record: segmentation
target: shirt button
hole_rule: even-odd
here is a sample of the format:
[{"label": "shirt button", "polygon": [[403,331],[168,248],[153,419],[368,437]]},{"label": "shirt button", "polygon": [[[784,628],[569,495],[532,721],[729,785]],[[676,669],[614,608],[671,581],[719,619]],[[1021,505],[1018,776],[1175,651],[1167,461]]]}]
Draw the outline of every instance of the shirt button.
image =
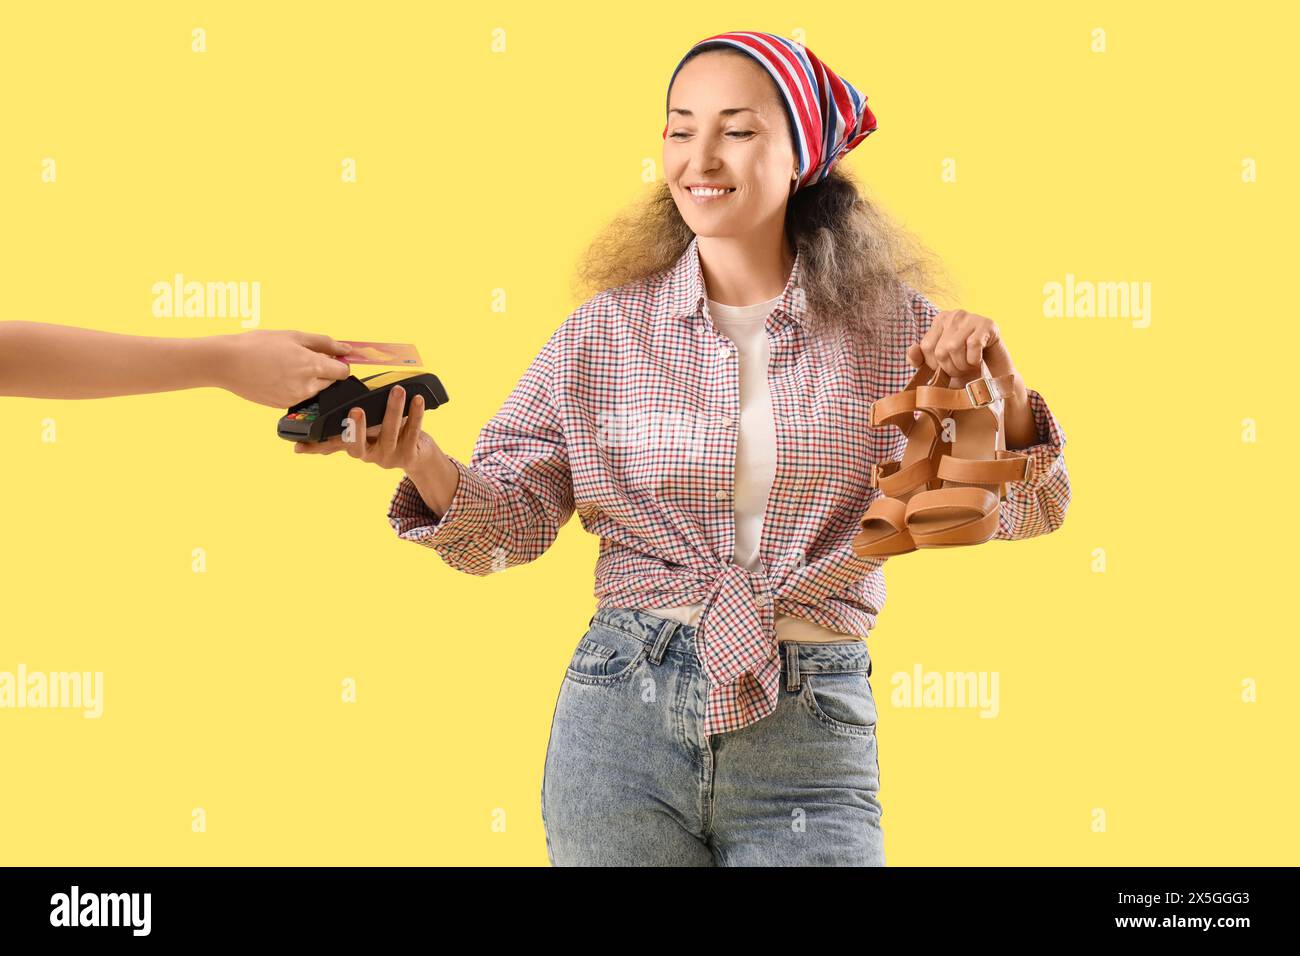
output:
[{"label": "shirt button", "polygon": [[724,427],[731,428],[736,426],[736,419],[729,416],[724,416],[721,420]]},{"label": "shirt button", "polygon": [[728,498],[728,493],[725,489],[721,489],[715,492],[714,498],[720,501]]},{"label": "shirt button", "polygon": [[760,593],[757,597],[757,605],[761,608],[767,606],[771,598],[765,593]]},{"label": "shirt button", "polygon": [[720,347],[718,353],[720,357],[725,359],[730,357],[731,353],[731,350],[725,347]]}]

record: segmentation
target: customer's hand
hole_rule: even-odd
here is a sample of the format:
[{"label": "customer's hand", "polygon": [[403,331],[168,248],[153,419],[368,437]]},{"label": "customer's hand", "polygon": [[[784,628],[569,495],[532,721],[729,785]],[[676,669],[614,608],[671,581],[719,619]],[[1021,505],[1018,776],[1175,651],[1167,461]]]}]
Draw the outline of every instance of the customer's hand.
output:
[{"label": "customer's hand", "polygon": [[260,404],[286,409],[316,394],[335,381],[347,378],[351,367],[333,356],[348,354],[352,348],[325,335],[283,330],[254,330],[242,333],[215,337],[214,377],[218,384],[239,396]]}]

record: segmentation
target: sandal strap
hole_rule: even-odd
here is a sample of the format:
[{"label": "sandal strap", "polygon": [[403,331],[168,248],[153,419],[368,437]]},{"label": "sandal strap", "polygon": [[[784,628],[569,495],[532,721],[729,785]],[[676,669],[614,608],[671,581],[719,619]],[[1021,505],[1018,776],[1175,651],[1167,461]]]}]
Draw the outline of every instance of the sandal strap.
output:
[{"label": "sandal strap", "polygon": [[997,453],[997,460],[959,458],[946,454],[941,457],[936,473],[939,478],[973,484],[997,484],[1024,480],[1028,473],[1029,460],[1025,453],[999,449]]},{"label": "sandal strap", "polygon": [[935,477],[934,466],[931,457],[919,460],[904,468],[901,464],[901,460],[893,460],[873,464],[868,477],[868,485],[872,488],[878,488],[887,496],[895,498],[925,483]]},{"label": "sandal strap", "polygon": [[912,497],[907,503],[904,517],[909,520],[914,514],[937,509],[960,509],[968,511],[977,517],[983,517],[998,512],[999,499],[986,489],[974,487],[943,487],[945,488],[923,491]]},{"label": "sandal strap", "polygon": [[916,390],[894,393],[880,398],[872,402],[869,409],[868,421],[871,427],[880,427],[887,424],[897,424],[903,428],[902,422],[896,423],[892,420],[904,416],[909,422],[916,407]]},{"label": "sandal strap", "polygon": [[878,497],[869,507],[867,511],[860,520],[859,527],[864,530],[868,529],[872,522],[878,521],[886,524],[896,532],[906,531],[906,503],[891,497]]},{"label": "sandal strap", "polygon": [[[885,424],[893,424],[907,431],[913,419],[912,414],[917,408],[917,388],[934,378],[935,370],[923,364],[914,374],[903,390],[884,396],[872,402],[868,409],[868,420],[871,427],[879,427]],[[895,417],[901,420],[894,421]]]},{"label": "sandal strap", "polygon": [[995,509],[974,519],[929,533],[913,529],[910,525],[907,533],[915,546],[923,548],[945,547],[981,544],[996,536],[999,519],[999,511]]},{"label": "sandal strap", "polygon": [[1014,372],[998,377],[984,377],[973,380],[960,388],[951,388],[928,385],[919,385],[916,390],[915,404],[919,407],[924,406],[943,409],[966,409],[982,407],[1014,394]]}]

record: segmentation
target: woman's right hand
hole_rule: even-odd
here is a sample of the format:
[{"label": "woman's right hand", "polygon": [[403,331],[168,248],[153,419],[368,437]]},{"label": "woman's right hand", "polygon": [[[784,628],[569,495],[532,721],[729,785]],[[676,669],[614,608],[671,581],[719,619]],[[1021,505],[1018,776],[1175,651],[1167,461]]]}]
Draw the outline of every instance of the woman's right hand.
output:
[{"label": "woman's right hand", "polygon": [[343,450],[357,460],[370,462],[386,469],[402,469],[413,479],[428,505],[440,515],[447,509],[459,478],[455,465],[421,427],[425,407],[423,395],[418,394],[412,399],[409,416],[402,416],[406,393],[401,386],[395,386],[390,391],[383,424],[367,427],[364,410],[352,408],[343,424],[343,433],[319,443],[295,442],[295,453],[328,455]]}]

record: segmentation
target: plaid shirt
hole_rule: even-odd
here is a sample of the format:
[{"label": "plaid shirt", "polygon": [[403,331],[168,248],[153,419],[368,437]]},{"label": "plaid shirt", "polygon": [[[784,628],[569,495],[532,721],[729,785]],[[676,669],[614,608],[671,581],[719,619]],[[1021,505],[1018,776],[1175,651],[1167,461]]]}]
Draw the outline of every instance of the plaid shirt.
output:
[{"label": "plaid shirt", "polygon": [[[867,635],[886,599],[883,558],[857,558],[849,545],[878,490],[867,485],[872,463],[901,458],[907,440],[897,427],[868,427],[869,402],[904,388],[915,370],[906,359],[907,345],[920,340],[939,311],[915,290],[889,347],[864,358],[845,345],[819,349],[811,343],[797,257],[780,302],[765,322],[770,344],[770,380],[778,458],[760,539],[760,572],[734,564],[734,486],[739,410],[738,354],[733,343],[711,326],[695,238],[675,266],[647,279],[599,293],[574,311],[554,332],[478,437],[468,466],[453,457],[460,483],[442,519],[428,508],[408,476],[402,479],[389,507],[388,520],[400,537],[432,548],[453,568],[479,576],[531,561],[544,554],[576,509],[586,530],[600,537],[594,592],[600,608],[705,604],[695,639],[708,682],[704,734],[740,729],[776,708],[780,669],[774,626],[776,612],[799,616],[843,633]],[[1016,539],[1045,534],[1061,526],[1071,497],[1062,451],[1066,438],[1038,391],[1027,390],[1040,441],[1026,450],[1030,463],[1026,480],[1008,484],[995,538]]]}]

